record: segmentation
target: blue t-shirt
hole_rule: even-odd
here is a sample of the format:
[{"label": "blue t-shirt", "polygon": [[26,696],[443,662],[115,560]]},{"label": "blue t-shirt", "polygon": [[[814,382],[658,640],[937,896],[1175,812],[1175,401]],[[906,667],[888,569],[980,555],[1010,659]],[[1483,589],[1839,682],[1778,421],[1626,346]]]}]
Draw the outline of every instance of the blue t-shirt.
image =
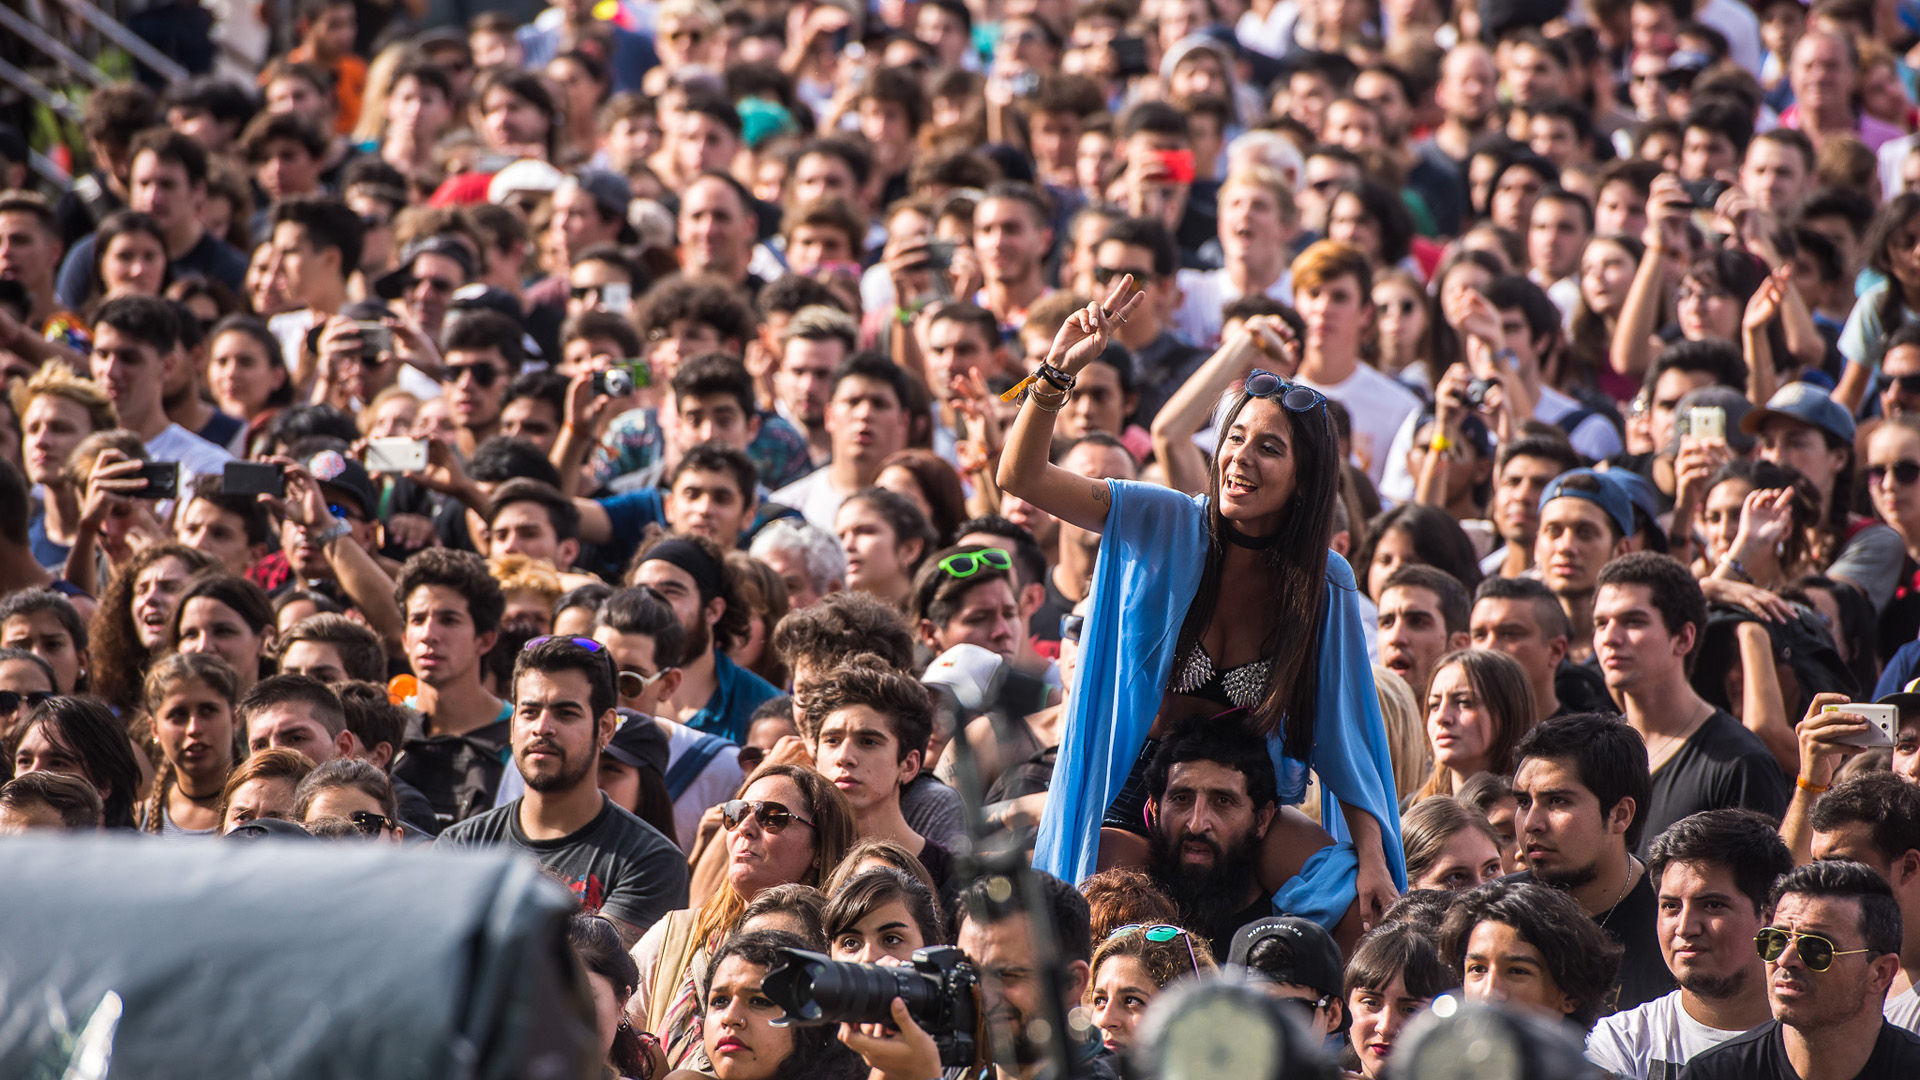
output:
[{"label": "blue t-shirt", "polygon": [[743,743],[752,713],[764,702],[779,695],[780,691],[758,675],[736,664],[723,651],[715,650],[716,690],[704,707],[688,721],[688,726],[707,733],[718,735],[737,743]]}]

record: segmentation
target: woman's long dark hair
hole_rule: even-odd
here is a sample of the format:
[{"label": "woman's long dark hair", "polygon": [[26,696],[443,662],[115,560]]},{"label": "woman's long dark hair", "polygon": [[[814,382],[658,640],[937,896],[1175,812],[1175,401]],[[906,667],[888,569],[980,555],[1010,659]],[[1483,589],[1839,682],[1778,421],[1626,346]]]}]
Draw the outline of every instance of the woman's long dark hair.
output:
[{"label": "woman's long dark hair", "polygon": [[[1564,360],[1556,385],[1593,385],[1596,372],[1609,370],[1612,333],[1604,317],[1590,309],[1583,288],[1570,324],[1567,347],[1560,352]],[[1605,243],[1618,248],[1629,256],[1637,269],[1645,254],[1645,244],[1637,237],[1615,234],[1590,238],[1588,244]]]},{"label": "woman's long dark hair", "polygon": [[[132,210],[121,210],[110,215],[101,225],[96,233],[93,254],[93,281],[88,297],[88,303],[104,297],[106,285],[102,269],[112,241],[124,235],[143,233],[157,240],[163,252],[167,251],[167,236],[155,218],[145,213]],[[169,266],[163,270],[162,295],[172,279],[172,265],[169,259]]]},{"label": "woman's long dark hair", "polygon": [[[170,651],[178,650],[181,622],[186,605],[190,600],[204,598],[226,606],[242,619],[255,634],[269,639],[277,624],[271,600],[256,583],[216,567],[198,572],[187,582],[176,602],[167,626],[166,648]],[[271,643],[265,640],[257,662],[257,680],[276,674],[277,666],[270,650],[263,646]]]},{"label": "woman's long dark hair", "polygon": [[[569,921],[568,940],[573,952],[586,970],[608,980],[623,1008],[636,989],[639,975],[638,967],[623,945],[612,923],[600,915],[576,914]],[[615,1032],[608,1057],[618,1076],[639,1078],[648,1076],[649,1063],[637,1031],[624,1019]]]},{"label": "woman's long dark hair", "polygon": [[[790,1028],[794,1035],[793,1051],[776,1067],[773,1080],[853,1080],[867,1075],[868,1071],[863,1061],[836,1038],[832,1026],[795,1025]],[[768,970],[784,964],[780,949],[810,950],[809,944],[799,936],[785,931],[764,930],[731,935],[714,951],[700,983],[702,989],[702,1012],[719,966],[731,956]]]},{"label": "woman's long dark hair", "polygon": [[1903,286],[1894,273],[1893,241],[1900,230],[1909,220],[1920,216],[1920,191],[1905,191],[1887,201],[1876,213],[1870,223],[1865,240],[1868,266],[1885,277],[1888,286],[1879,302],[1880,326],[1887,329],[1879,342],[1872,343],[1872,350],[1867,360],[1877,369],[1887,336],[1904,322],[1903,311],[1908,307]]},{"label": "woman's long dark hair", "polygon": [[1404,503],[1376,516],[1366,524],[1366,535],[1354,553],[1353,564],[1359,586],[1365,592],[1372,562],[1378,543],[1389,531],[1400,530],[1411,536],[1420,562],[1440,569],[1455,577],[1471,594],[1483,577],[1471,541],[1456,520],[1443,509],[1414,503]]},{"label": "woman's long dark hair", "polygon": [[[1339,490],[1340,462],[1337,438],[1329,409],[1323,404],[1301,413],[1279,409],[1289,424],[1295,468],[1295,492],[1282,513],[1281,527],[1267,556],[1274,621],[1261,652],[1269,658],[1268,684],[1259,704],[1249,712],[1250,721],[1260,735],[1282,734],[1287,755],[1304,762],[1311,756],[1321,646],[1319,629],[1327,600],[1327,546]],[[1217,452],[1210,461],[1207,512],[1209,543],[1201,583],[1181,629],[1176,656],[1185,657],[1200,641],[1210,625],[1220,591],[1225,551],[1219,501],[1221,480]],[[1238,394],[1220,429],[1227,432],[1253,398],[1243,389]]]},{"label": "woman's long dark hair", "polygon": [[35,706],[15,728],[6,745],[6,755],[11,764],[28,732],[38,725],[50,728],[48,738],[72,752],[86,774],[86,781],[97,789],[105,786],[108,792],[103,799],[103,828],[134,828],[133,806],[140,775],[126,725],[102,703],[89,697],[63,696],[50,698]]},{"label": "woman's long dark hair", "polygon": [[[1807,539],[1808,530],[1819,527],[1819,497],[1811,482],[1795,469],[1763,460],[1734,459],[1720,468],[1710,479],[1706,490],[1709,494],[1722,483],[1736,481],[1747,483],[1754,490],[1790,489],[1794,494],[1790,506],[1792,528],[1787,539],[1782,542],[1779,560],[1783,573],[1792,574],[1810,555]],[[1836,503],[1842,505],[1840,488],[1835,488]]]},{"label": "woman's long dark hair", "polygon": [[184,563],[189,574],[215,566],[214,558],[199,550],[176,543],[143,548],[118,569],[103,592],[90,623],[92,692],[129,716],[142,706],[144,673],[153,655],[140,641],[131,610],[135,580],[142,571],[165,558],[175,558]]}]

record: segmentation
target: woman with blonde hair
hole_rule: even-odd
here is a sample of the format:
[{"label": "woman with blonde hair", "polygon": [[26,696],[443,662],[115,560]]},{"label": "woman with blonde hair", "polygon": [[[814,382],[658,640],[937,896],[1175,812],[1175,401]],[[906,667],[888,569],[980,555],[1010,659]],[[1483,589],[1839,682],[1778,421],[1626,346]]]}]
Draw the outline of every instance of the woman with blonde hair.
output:
[{"label": "woman with blonde hair", "polygon": [[1487,649],[1463,649],[1444,655],[1435,666],[1427,700],[1427,733],[1433,753],[1433,771],[1416,796],[1416,801],[1435,795],[1453,795],[1468,778],[1481,771],[1511,776],[1513,748],[1534,722],[1535,708],[1531,683],[1524,669],[1510,655]]},{"label": "woman with blonde hair", "polygon": [[627,1010],[635,1023],[658,1036],[671,1064],[679,1068],[700,1045],[695,973],[705,969],[709,951],[740,922],[749,903],[767,889],[786,884],[818,886],[841,861],[857,837],[852,810],[845,797],[819,773],[801,764],[774,763],[757,770],[742,787],[739,798],[721,805],[728,854],[727,877],[700,907],[671,912],[649,929],[632,950],[642,978]]},{"label": "woman with blonde hair", "polygon": [[1085,1003],[1108,1051],[1122,1052],[1129,1048],[1134,1031],[1149,1003],[1167,986],[1183,978],[1201,976],[1218,968],[1206,940],[1173,924],[1120,926],[1093,951]]},{"label": "woman with blonde hair", "polygon": [[240,735],[234,712],[239,693],[239,678],[227,661],[212,653],[177,653],[155,663],[145,679],[144,696],[151,738],[161,753],[160,766],[142,810],[141,831],[166,837],[202,839],[218,836],[221,821],[219,805],[228,777],[240,756]]}]

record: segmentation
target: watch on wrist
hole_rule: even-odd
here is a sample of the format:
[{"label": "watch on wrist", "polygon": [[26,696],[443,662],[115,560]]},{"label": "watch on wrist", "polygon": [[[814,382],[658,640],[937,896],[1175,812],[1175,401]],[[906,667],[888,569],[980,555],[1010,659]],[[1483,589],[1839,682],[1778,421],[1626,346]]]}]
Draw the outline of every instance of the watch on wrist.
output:
[{"label": "watch on wrist", "polygon": [[348,535],[352,532],[352,524],[345,520],[336,518],[330,526],[315,533],[312,541],[318,546],[323,547],[332,542]]}]

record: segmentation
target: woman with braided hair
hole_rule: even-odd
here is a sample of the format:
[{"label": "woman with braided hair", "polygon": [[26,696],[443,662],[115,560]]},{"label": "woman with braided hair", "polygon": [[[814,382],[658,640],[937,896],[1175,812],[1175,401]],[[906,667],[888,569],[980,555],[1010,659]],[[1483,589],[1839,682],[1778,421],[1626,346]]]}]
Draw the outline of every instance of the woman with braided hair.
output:
[{"label": "woman with braided hair", "polygon": [[203,839],[219,836],[221,794],[238,757],[238,731],[235,715],[239,677],[225,660],[211,653],[175,653],[154,664],[145,681],[145,702],[153,739],[162,757],[152,789],[142,808],[141,830],[165,837]]}]

